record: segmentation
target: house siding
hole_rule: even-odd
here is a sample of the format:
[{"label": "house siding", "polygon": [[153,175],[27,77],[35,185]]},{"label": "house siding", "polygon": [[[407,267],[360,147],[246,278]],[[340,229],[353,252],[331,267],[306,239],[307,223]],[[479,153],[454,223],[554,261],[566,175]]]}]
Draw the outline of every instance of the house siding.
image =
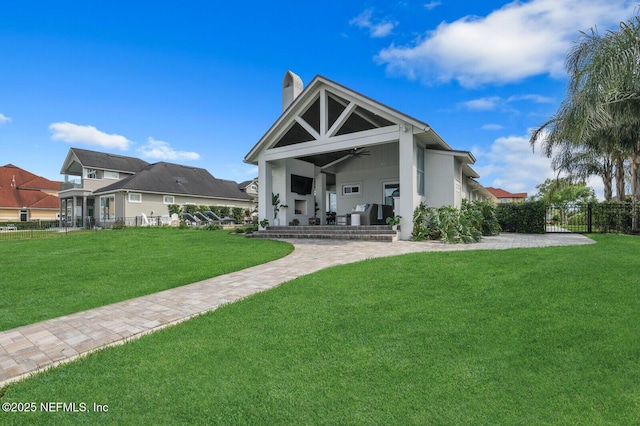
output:
[{"label": "house siding", "polygon": [[[337,214],[342,215],[349,213],[359,204],[372,203],[383,204],[383,182],[399,181],[399,164],[398,143],[382,145],[369,147],[370,155],[348,160],[336,170],[336,189],[338,209]],[[342,191],[343,185],[352,184],[361,184],[361,191],[359,195],[343,195]]]},{"label": "house siding", "polygon": [[454,157],[440,153],[435,151],[427,150],[425,154],[425,177],[426,181],[425,190],[425,202],[427,206],[436,207],[455,204],[455,193],[454,189],[455,179]]}]

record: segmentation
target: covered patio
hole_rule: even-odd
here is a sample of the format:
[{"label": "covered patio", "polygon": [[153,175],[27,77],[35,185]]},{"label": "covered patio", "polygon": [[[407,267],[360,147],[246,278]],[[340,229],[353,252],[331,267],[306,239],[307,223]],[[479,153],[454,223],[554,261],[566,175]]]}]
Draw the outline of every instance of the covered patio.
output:
[{"label": "covered patio", "polygon": [[[343,223],[344,218],[367,205],[385,206],[382,221],[388,216],[400,216],[400,239],[409,239],[412,228],[411,218],[415,207],[421,202],[434,206],[460,204],[463,191],[467,191],[466,178],[479,176],[467,165],[476,161],[469,152],[455,151],[428,125],[321,76],[316,76],[306,89],[302,90],[302,81],[289,70],[283,79],[283,114],[245,157],[246,162],[258,165],[260,186],[259,203],[259,218],[268,220],[270,225]],[[272,194],[278,194],[280,202],[276,206],[272,206]]]}]

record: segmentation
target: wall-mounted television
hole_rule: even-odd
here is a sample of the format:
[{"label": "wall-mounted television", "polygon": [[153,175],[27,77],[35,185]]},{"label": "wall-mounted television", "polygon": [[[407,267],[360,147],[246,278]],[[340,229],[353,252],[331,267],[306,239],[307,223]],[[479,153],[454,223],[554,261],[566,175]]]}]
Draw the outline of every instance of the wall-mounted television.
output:
[{"label": "wall-mounted television", "polygon": [[292,174],[291,175],[291,192],[296,193],[302,195],[307,195],[312,193],[313,187],[313,178]]}]

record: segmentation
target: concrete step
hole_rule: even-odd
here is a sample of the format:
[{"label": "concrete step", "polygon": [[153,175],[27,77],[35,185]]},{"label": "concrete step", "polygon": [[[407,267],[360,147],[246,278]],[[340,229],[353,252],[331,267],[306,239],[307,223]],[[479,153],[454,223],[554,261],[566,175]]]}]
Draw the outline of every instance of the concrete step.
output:
[{"label": "concrete step", "polygon": [[279,226],[277,227],[271,226],[264,230],[253,233],[253,236],[259,238],[293,238],[316,239],[354,240],[373,241],[386,241],[391,242],[397,240],[397,232],[387,225],[373,225],[371,226]]}]

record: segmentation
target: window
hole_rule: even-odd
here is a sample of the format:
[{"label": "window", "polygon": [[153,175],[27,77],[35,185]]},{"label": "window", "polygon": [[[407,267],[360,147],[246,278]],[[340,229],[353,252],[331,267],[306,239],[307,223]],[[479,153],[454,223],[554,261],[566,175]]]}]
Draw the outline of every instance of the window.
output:
[{"label": "window", "polygon": [[387,183],[383,183],[383,196],[384,204],[394,206],[395,210],[395,198],[400,197],[400,186],[398,182],[391,182]]},{"label": "window", "polygon": [[86,178],[89,179],[97,179],[97,170],[93,169],[86,169]]},{"label": "window", "polygon": [[329,211],[332,212],[336,212],[337,210],[337,194],[334,192],[327,192],[328,200]]},{"label": "window", "polygon": [[107,179],[119,179],[119,172],[108,171],[104,171],[104,178]]},{"label": "window", "polygon": [[167,195],[163,196],[163,204],[167,205],[168,204],[175,204],[175,197],[173,196],[165,196]]},{"label": "window", "polygon": [[425,196],[425,151],[423,147],[418,147],[417,152],[417,165],[416,163],[417,171],[416,175],[417,179],[417,191],[418,195]]},{"label": "window", "polygon": [[115,196],[113,195],[106,196],[100,197],[100,217],[102,221],[115,220]]},{"label": "window", "polygon": [[138,193],[129,193],[128,196],[128,201],[131,203],[141,203],[142,201],[142,194]]},{"label": "window", "polygon": [[361,189],[359,184],[356,185],[350,184],[346,185],[343,185],[343,196],[347,196],[360,195],[360,189]]}]

